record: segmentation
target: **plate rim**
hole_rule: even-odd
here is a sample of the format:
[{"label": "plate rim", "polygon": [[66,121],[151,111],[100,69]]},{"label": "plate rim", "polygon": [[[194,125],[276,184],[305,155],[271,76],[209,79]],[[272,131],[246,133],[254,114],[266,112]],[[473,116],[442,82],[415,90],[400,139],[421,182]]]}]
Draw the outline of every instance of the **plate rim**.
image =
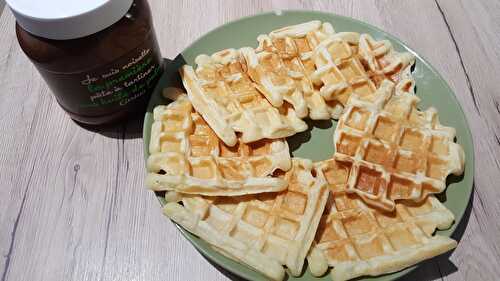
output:
[{"label": "plate rim", "polygon": [[[452,92],[452,97],[458,106],[460,115],[465,125],[465,137],[470,141],[471,147],[471,160],[465,164],[464,171],[464,175],[468,165],[472,172],[470,184],[464,183],[471,187],[466,189],[464,194],[467,198],[466,206],[455,215],[455,217],[460,217],[460,220],[455,220],[452,226],[446,230],[450,231],[449,235],[444,235],[450,237],[456,233],[458,225],[462,222],[467,209],[472,208],[470,203],[474,189],[475,163],[475,150],[474,139],[470,127],[468,118],[464,111],[460,102],[455,93],[448,83],[444,78],[428,60],[410,47],[406,42],[376,26],[358,19],[334,13],[312,10],[282,9],[277,10],[257,13],[232,20],[218,26],[202,34],[183,49],[176,57],[183,54],[187,50],[195,46],[201,41],[212,34],[235,23],[263,16],[287,16],[287,14],[314,14],[323,15],[329,17],[334,17],[360,25],[368,29],[372,29],[381,34],[388,39],[399,42],[406,50],[410,52],[423,64],[442,82],[447,91]],[[226,261],[221,259],[226,257],[213,249],[207,250],[199,246],[197,241],[193,241],[193,237],[198,237],[186,230],[181,226],[171,220],[171,221],[185,238],[192,244],[195,249],[211,262],[239,277],[251,280],[255,277],[243,272],[224,265]],[[387,276],[391,280],[395,280],[407,275],[419,267],[421,263],[417,264],[399,271],[377,276],[375,277]],[[149,130],[146,126],[147,120],[153,116],[147,109],[144,116],[143,125],[143,149],[145,162],[147,161],[149,144],[145,142],[145,137]],[[262,273],[256,271],[243,263],[232,260],[238,263],[263,276]],[[162,90],[159,82],[152,93],[156,93]],[[360,280],[369,280],[374,277],[368,276],[363,276]],[[148,102],[147,108],[151,109],[152,98]],[[158,198],[161,205],[165,204]],[[400,275],[392,277],[394,275],[399,273]]]}]

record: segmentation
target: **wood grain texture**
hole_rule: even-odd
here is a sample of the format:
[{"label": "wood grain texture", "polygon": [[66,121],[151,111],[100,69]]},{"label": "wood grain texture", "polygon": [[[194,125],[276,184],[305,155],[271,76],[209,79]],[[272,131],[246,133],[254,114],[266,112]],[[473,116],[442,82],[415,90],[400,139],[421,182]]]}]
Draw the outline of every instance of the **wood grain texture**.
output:
[{"label": "wood grain texture", "polygon": [[[46,85],[20,49],[15,38],[13,17],[9,9],[0,9],[0,190],[0,281],[11,280],[226,280],[233,277],[213,267],[184,239],[170,222],[162,216],[156,198],[143,186],[144,170],[141,135],[142,123],[138,121],[94,131],[80,127],[70,120],[58,106]],[[321,1],[156,1],[151,1],[156,29],[164,57],[173,57],[202,34],[230,20],[274,9],[311,9],[332,12],[363,20],[399,37],[436,67],[455,92],[466,114],[474,135],[476,159],[475,187],[469,221],[458,227],[463,234],[457,249],[450,255],[427,261],[406,280],[496,280],[500,274],[500,189],[500,90],[496,85],[500,68],[500,4],[495,0],[481,1]]]}]

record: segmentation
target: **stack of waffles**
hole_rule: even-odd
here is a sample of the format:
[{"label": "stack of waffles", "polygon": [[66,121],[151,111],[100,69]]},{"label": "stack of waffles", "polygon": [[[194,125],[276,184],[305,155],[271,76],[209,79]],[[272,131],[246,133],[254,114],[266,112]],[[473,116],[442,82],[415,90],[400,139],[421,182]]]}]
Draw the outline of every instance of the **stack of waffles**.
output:
[{"label": "stack of waffles", "polygon": [[[418,108],[419,99],[415,94],[411,69],[415,60],[412,54],[395,50],[388,40],[377,41],[369,35],[352,32],[336,32],[329,23],[313,21],[279,29],[257,37],[258,48],[226,49],[210,55],[201,55],[196,58],[196,68],[186,65],[180,71],[187,94],[176,94],[170,104],[157,106],[153,113],[146,183],[149,188],[165,194],[164,214],[187,230],[209,243],[215,250],[262,273],[272,280],[284,280],[287,271],[294,276],[301,276],[306,258],[313,276],[323,276],[330,269],[333,280],[345,280],[367,275],[373,276],[394,272],[453,249],[457,245],[453,239],[433,234],[435,230],[450,228],[455,216],[433,195],[445,191],[447,175],[461,175],[464,168],[464,151],[455,141],[455,129],[440,124],[437,111],[431,108],[421,112]],[[339,119],[333,141],[336,152],[327,160],[315,162],[308,159],[292,158],[285,138],[307,130],[306,118],[314,120]]]}]

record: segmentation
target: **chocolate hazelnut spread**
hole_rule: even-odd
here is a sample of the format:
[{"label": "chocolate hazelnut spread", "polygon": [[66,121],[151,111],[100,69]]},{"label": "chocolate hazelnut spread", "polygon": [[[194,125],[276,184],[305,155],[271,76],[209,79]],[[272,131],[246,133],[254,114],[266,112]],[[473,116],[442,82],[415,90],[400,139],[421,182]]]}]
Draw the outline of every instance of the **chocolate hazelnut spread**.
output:
[{"label": "chocolate hazelnut spread", "polygon": [[[15,4],[28,0],[7,0],[17,19],[16,30],[20,46],[36,67],[51,89],[61,107],[74,119],[80,122],[94,125],[108,123],[121,119],[134,112],[143,111],[154,87],[162,72],[161,57],[152,22],[150,9],[146,0],[94,0],[99,6],[86,12],[91,16],[69,17],[62,17],[55,20],[55,25],[45,29],[39,25],[31,25],[30,21],[26,22],[25,16],[31,16],[22,13],[23,7]],[[95,25],[85,29],[84,24]],[[70,5],[80,5],[67,0]],[[99,15],[99,9],[105,11]],[[106,18],[109,16],[117,19]],[[66,23],[69,30],[65,29]],[[57,2],[61,0],[50,0]]]}]

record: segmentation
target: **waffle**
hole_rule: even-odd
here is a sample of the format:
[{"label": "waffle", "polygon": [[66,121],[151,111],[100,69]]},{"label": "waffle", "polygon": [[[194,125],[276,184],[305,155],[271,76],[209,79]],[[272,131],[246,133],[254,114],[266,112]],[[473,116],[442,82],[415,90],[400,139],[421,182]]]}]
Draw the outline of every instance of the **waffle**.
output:
[{"label": "waffle", "polygon": [[391,212],[395,207],[395,200],[405,199],[417,202],[424,200],[428,194],[442,192],[446,187],[446,177],[450,174],[459,175],[463,173],[464,165],[464,152],[461,146],[454,143],[455,133],[455,128],[442,126],[439,121],[437,111],[433,108],[423,111],[417,110],[417,105],[420,99],[414,95],[409,95],[399,89],[394,90],[394,84],[388,80],[384,80],[376,93],[364,95],[359,92],[352,95],[334,133],[334,141],[336,148],[335,159],[345,162],[349,162],[352,166],[347,185],[347,192],[358,194],[366,203]]},{"label": "waffle", "polygon": [[[323,41],[316,47],[313,53],[313,57],[316,67],[316,71],[311,74],[311,79],[316,87],[320,87],[319,91],[321,95],[327,102],[336,103],[340,107],[345,107],[351,94],[354,92],[365,95],[374,93],[384,79],[389,79],[397,83],[399,88],[403,88],[409,92],[413,92],[414,79],[411,76],[411,67],[414,63],[414,56],[407,52],[401,53],[395,51],[389,41],[385,40],[379,42],[375,41],[369,41],[374,45],[360,44],[366,42],[365,38],[372,38],[366,34],[361,35],[351,32],[337,33]],[[368,49],[368,46],[378,46],[381,42],[386,43],[386,49]],[[373,60],[384,64],[391,63],[382,69],[377,68],[379,64],[372,63]],[[338,115],[333,118],[341,117]]]},{"label": "waffle", "polygon": [[154,122],[151,129],[150,156],[147,161],[147,170],[146,185],[156,191],[174,191],[191,194],[233,196],[264,192],[279,191],[286,188],[287,182],[282,179],[270,176],[277,170],[288,171],[291,167],[288,145],[284,139],[269,140],[263,140],[249,144],[238,142],[236,146],[230,147],[221,142],[199,114],[193,111],[192,106],[185,93],[168,105],[157,106],[154,110]]},{"label": "waffle", "polygon": [[383,80],[388,79],[395,83],[400,82],[404,84],[410,83],[414,83],[413,79],[411,76],[411,69],[415,62],[415,58],[414,55],[408,52],[399,52],[395,51],[391,43],[387,40],[376,41],[368,34],[362,34],[359,39],[359,56],[366,66],[365,68],[372,81],[378,86]]},{"label": "waffle", "polygon": [[318,20],[287,27],[274,31],[267,35],[260,35],[257,39],[259,44],[256,50],[246,49],[245,56],[248,66],[249,75],[256,83],[259,89],[274,106],[281,106],[284,100],[292,106],[300,118],[309,117],[314,120],[330,119],[332,114],[330,109],[324,100],[314,88],[309,76],[315,68],[311,58],[312,50],[321,41],[334,33],[333,27],[328,23],[321,24]]},{"label": "waffle", "polygon": [[354,91],[372,94],[384,79],[389,79],[395,82],[404,84],[408,90],[412,90],[414,82],[411,76],[411,67],[414,63],[414,56],[406,52],[400,53],[395,50],[388,40],[376,41],[369,35],[352,32],[335,32],[331,24],[318,21],[312,21],[306,23],[285,27],[272,32],[268,35],[262,35],[258,36],[259,46],[255,51],[249,48],[245,48],[245,58],[247,62],[250,76],[256,83],[259,89],[274,106],[279,107],[285,101],[291,104],[300,118],[307,116],[309,110],[311,119],[338,119],[350,95]]},{"label": "waffle", "polygon": [[356,195],[347,193],[345,188],[351,168],[350,163],[337,162],[333,160],[317,163],[318,172],[324,174],[329,186],[331,194],[317,233],[314,244],[308,257],[311,272],[316,276],[324,275],[329,265],[333,267],[331,274],[333,280],[338,281],[350,279],[366,275],[374,276],[394,272],[450,250],[457,246],[453,239],[439,235],[431,236],[436,228],[443,229],[450,227],[454,219],[453,214],[447,209],[433,196],[429,196],[421,203],[413,203],[397,204],[394,212],[390,213],[368,206]]},{"label": "waffle", "polygon": [[273,280],[283,280],[285,273],[283,265],[287,266],[292,275],[296,276],[301,273],[304,261],[314,237],[328,197],[325,180],[321,178],[316,178],[311,171],[313,165],[310,160],[294,158],[292,162],[292,169],[284,175],[285,180],[289,182],[288,190],[283,192],[252,195],[240,197],[184,197],[182,201],[183,205],[176,203],[167,203],[164,208],[164,213],[187,230],[204,240],[226,255],[261,272]]},{"label": "waffle", "polygon": [[236,133],[241,133],[241,141],[247,143],[260,140],[265,138],[276,139],[289,136],[307,130],[307,124],[299,118],[293,108],[286,106],[279,109],[275,108],[261,94],[246,73],[246,65],[239,50],[228,49],[216,53],[211,56],[201,55],[196,58],[197,67],[196,71],[190,66],[182,66],[181,71],[181,76],[189,97],[194,107],[207,122],[217,135],[226,145],[231,146],[235,145],[238,139]]},{"label": "waffle", "polygon": [[256,87],[274,107],[282,107],[284,101],[288,102],[293,108],[299,118],[305,118],[308,114],[308,108],[304,96],[307,93],[312,93],[312,89],[302,71],[300,61],[285,61],[277,53],[273,52],[264,51],[257,53],[253,48],[245,47],[240,50],[245,59],[248,69],[248,74],[251,79],[256,82]]}]

